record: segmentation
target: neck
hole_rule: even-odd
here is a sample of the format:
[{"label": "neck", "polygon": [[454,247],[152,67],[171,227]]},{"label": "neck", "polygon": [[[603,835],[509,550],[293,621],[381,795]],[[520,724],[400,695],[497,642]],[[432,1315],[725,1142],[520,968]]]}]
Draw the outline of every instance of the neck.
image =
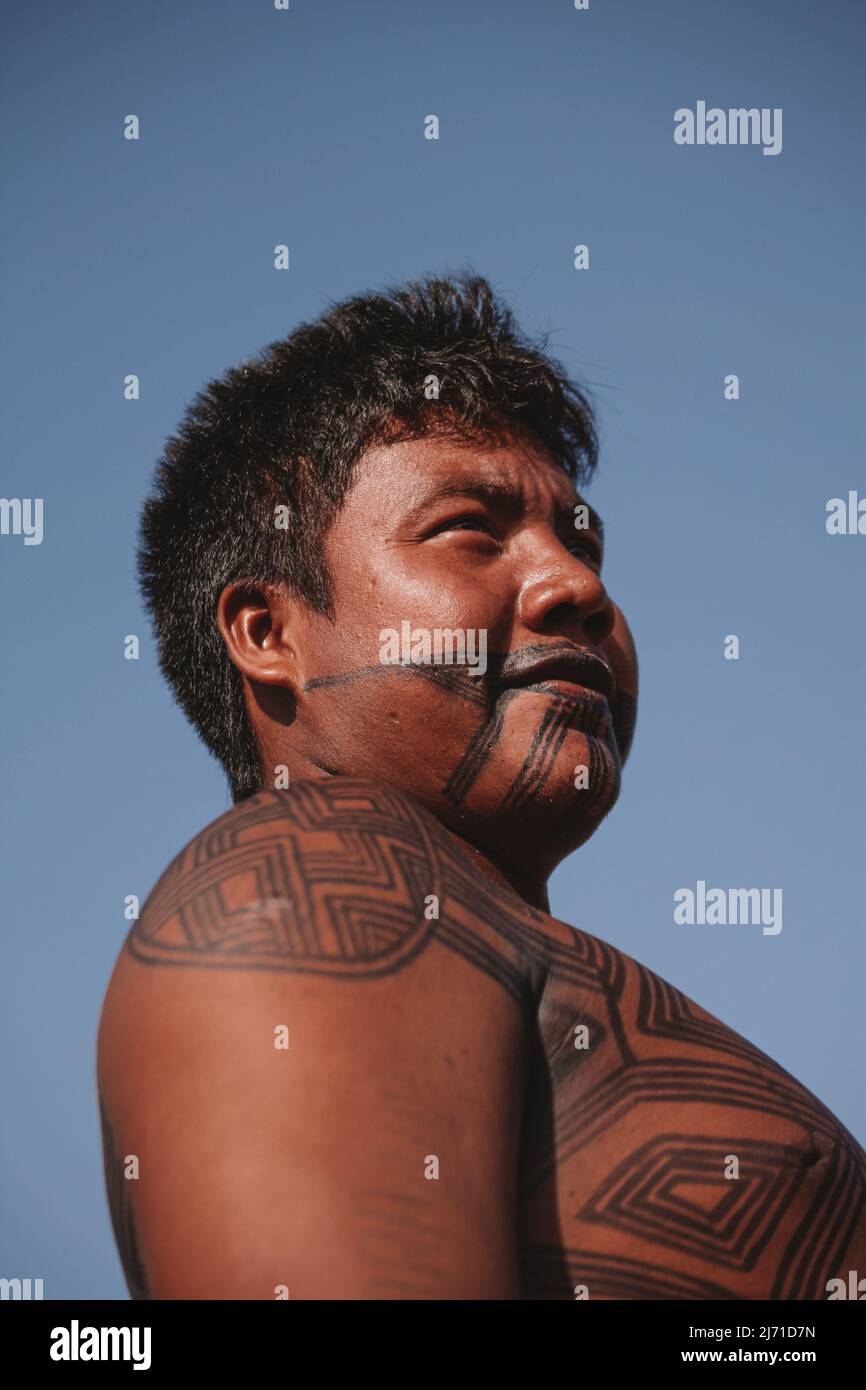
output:
[{"label": "neck", "polygon": [[540,876],[522,872],[507,863],[497,860],[488,850],[483,850],[463,836],[458,834],[445,825],[446,833],[471,859],[476,868],[500,887],[519,898],[523,904],[528,905],[549,915],[550,911],[546,879]]},{"label": "neck", "polygon": [[[476,869],[524,904],[548,914],[550,910],[547,886],[548,872],[519,868],[476,844],[464,834],[459,834],[445,823],[433,808],[428,808],[449,836],[471,859]],[[334,776],[347,775],[306,758],[302,771],[290,765],[290,774],[293,779],[300,777],[315,779],[324,779]]]}]

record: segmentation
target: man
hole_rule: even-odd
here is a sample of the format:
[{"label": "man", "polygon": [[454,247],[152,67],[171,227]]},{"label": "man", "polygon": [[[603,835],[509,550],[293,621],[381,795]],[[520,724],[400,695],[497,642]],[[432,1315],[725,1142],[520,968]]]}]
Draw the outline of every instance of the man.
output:
[{"label": "man", "polygon": [[593,473],[598,449],[590,404],[540,348],[526,342],[482,278],[466,274],[347,301],[206,388],[167,447],[143,520],[139,572],[175,696],[228,774],[236,806],[200,833],[167,868],[129,934],[108,990],[99,1031],[98,1071],[113,1222],[133,1297],[206,1299],[825,1298],[829,1280],[866,1267],[866,1154],[833,1115],[782,1068],[650,971],[586,931],[549,917],[546,883],[553,868],[590,836],[615,802],[634,722],[638,672],[629,629],[602,582],[602,524],[578,491]]}]

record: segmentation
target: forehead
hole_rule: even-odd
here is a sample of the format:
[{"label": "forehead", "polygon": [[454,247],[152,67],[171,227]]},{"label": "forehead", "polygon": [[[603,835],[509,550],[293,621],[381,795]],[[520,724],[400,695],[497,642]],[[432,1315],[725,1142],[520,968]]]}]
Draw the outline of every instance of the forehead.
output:
[{"label": "forehead", "polygon": [[385,504],[390,516],[472,489],[486,489],[505,498],[510,494],[527,509],[571,506],[582,500],[569,476],[540,445],[512,437],[471,442],[457,438],[430,436],[372,448],[359,462],[346,504],[377,510],[377,503]]}]

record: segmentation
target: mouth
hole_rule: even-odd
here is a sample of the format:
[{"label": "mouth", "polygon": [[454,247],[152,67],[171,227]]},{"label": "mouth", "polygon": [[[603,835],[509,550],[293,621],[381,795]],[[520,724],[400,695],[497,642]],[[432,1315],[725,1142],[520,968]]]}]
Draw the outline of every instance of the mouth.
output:
[{"label": "mouth", "polygon": [[532,660],[521,663],[518,668],[504,676],[501,682],[506,689],[521,689],[573,698],[601,698],[608,706],[612,702],[616,689],[613,674],[605,661],[591,653],[558,649],[550,656],[538,655]]}]

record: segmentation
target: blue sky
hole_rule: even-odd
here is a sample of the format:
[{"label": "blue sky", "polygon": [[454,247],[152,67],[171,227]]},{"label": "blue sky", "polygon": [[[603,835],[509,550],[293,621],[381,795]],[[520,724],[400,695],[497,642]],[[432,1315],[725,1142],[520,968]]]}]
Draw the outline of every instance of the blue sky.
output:
[{"label": "blue sky", "polygon": [[[158,0],[145,6],[3,7],[3,156],[3,496],[44,498],[43,544],[0,536],[0,615],[8,654],[2,686],[5,1055],[3,1273],[44,1277],[46,1297],[126,1297],[102,1191],[93,1048],[103,991],[124,935],[124,895],[145,895],[179,847],[230,805],[223,775],[174,706],[160,675],[134,581],[134,532],[156,458],[193,393],[206,381],[350,293],[469,264],[489,278],[529,333],[551,332],[550,349],[593,392],[602,424],[602,466],[589,496],[607,521],[607,581],[635,630],[643,679],[637,738],[620,804],[594,839],[555,874],[552,909],[646,963],[787,1067],[866,1142],[861,1025],[865,965],[863,537],[826,535],[826,501],[865,486],[863,397],[866,289],[863,255],[866,8],[852,0],[815,5],[804,0],[631,0],[578,12],[565,0],[300,2],[279,13],[270,4]],[[784,889],[784,930],[675,926],[673,892],[696,884]],[[673,112],[696,103],[783,109],[783,150],[675,145]],[[122,660],[125,634],[142,636],[141,661]],[[122,399],[126,373],[141,376],[141,400]],[[273,270],[275,244],[290,245],[291,270]],[[128,112],[141,118],[139,142],[121,138]],[[590,246],[590,270],[572,269],[575,244]],[[723,660],[723,638],[740,636],[740,661]],[[740,376],[740,400],[723,399],[726,374]],[[439,141],[422,138],[428,113],[440,117]]]}]

